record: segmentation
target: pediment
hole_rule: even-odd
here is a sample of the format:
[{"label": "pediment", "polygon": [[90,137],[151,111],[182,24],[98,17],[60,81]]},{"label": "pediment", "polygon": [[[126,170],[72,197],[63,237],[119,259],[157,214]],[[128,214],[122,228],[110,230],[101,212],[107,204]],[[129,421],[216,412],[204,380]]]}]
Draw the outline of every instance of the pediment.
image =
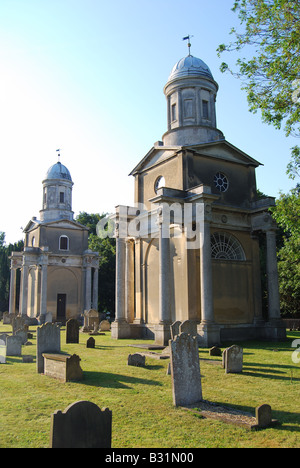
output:
[{"label": "pediment", "polygon": [[77,230],[89,230],[87,227],[81,224],[74,221],[72,221],[65,219],[61,219],[63,220],[57,220],[44,223],[42,223],[43,226],[47,226],[61,229],[61,228]]},{"label": "pediment", "polygon": [[129,175],[134,175],[138,172],[144,171],[153,166],[161,163],[176,155],[176,152],[182,148],[178,146],[172,147],[154,146],[131,172]]},{"label": "pediment", "polygon": [[198,155],[213,158],[225,160],[230,162],[248,166],[251,165],[257,167],[262,164],[244,152],[225,140],[220,140],[220,141],[190,146],[174,146],[170,147],[158,146],[154,146],[131,172],[129,175],[135,175],[136,173],[144,171],[169,159],[176,156],[179,151],[185,150],[189,150]]},{"label": "pediment", "polygon": [[262,164],[254,159],[244,152],[225,140],[216,142],[197,145],[187,147],[200,156],[205,156],[213,158],[220,159],[235,163],[249,166],[250,165],[257,167]]}]

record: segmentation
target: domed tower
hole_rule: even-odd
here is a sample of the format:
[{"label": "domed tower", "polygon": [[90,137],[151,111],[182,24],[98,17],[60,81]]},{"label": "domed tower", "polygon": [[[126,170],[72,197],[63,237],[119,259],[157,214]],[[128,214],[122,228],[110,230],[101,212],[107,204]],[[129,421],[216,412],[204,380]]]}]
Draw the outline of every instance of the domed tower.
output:
[{"label": "domed tower", "polygon": [[167,101],[168,130],[163,136],[163,142],[165,146],[178,145],[178,146],[191,145],[208,142],[223,140],[225,135],[216,128],[216,114],[215,103],[218,90],[218,86],[209,68],[202,60],[191,55],[188,56],[179,60],[174,66],[164,88],[164,92]]},{"label": "domed tower", "polygon": [[47,222],[62,219],[73,220],[72,201],[72,192],[73,182],[69,170],[62,164],[58,161],[57,163],[50,167],[46,174],[45,178],[43,181],[43,207],[40,213],[41,222]]}]

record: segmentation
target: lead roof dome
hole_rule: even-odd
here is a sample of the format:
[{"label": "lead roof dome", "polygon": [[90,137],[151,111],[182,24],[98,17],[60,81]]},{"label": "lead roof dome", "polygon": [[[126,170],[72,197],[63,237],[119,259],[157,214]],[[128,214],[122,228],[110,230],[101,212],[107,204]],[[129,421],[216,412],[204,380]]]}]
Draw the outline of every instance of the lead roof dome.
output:
[{"label": "lead roof dome", "polygon": [[206,77],[213,80],[213,76],[209,68],[206,63],[202,60],[198,58],[191,55],[188,55],[177,62],[174,66],[168,79],[168,82],[172,81],[177,78],[181,78],[187,76],[199,76]]},{"label": "lead roof dome", "polygon": [[57,163],[50,167],[45,177],[45,180],[54,179],[61,179],[68,180],[72,182],[71,174],[70,173],[66,166],[65,166],[59,162],[57,162]]}]

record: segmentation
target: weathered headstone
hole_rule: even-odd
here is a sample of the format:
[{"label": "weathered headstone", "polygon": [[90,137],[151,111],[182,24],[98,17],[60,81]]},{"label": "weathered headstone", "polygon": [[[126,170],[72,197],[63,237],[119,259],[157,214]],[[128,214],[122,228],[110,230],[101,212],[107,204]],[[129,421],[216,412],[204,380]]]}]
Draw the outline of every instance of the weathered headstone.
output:
[{"label": "weathered headstone", "polygon": [[202,392],[199,357],[197,339],[196,337],[186,333],[182,333],[176,336],[175,340],[170,340],[169,344],[171,353],[170,354],[171,371],[172,379],[173,402],[175,406],[183,406],[193,404],[202,400]]},{"label": "weathered headstone", "polygon": [[98,329],[99,325],[99,314],[96,310],[92,309],[88,310],[85,310],[84,313],[84,322],[83,331],[88,332],[86,331],[91,331],[95,329],[95,325]]},{"label": "weathered headstone", "polygon": [[241,373],[243,369],[243,348],[240,348],[242,347],[236,345],[232,345],[232,346],[226,349],[225,352],[224,357],[225,373]]},{"label": "weathered headstone", "polygon": [[102,320],[100,323],[100,327],[99,327],[101,331],[110,331],[111,327],[110,322],[107,320]]},{"label": "weathered headstone", "polygon": [[9,314],[9,312],[4,312],[3,315],[3,324],[11,324],[11,321],[14,316],[13,314]]},{"label": "weathered headstone", "polygon": [[128,357],[128,365],[131,366],[141,367],[145,366],[145,356],[138,353],[134,353],[136,354],[129,354]]},{"label": "weathered headstone", "polygon": [[185,333],[189,334],[193,336],[197,336],[197,325],[196,321],[186,320],[180,324],[179,327],[179,334],[184,333]]},{"label": "weathered headstone", "polygon": [[91,337],[87,340],[86,344],[86,348],[95,348],[95,339],[92,337]]},{"label": "weathered headstone", "polygon": [[75,319],[71,318],[73,319],[69,319],[66,324],[66,343],[79,343],[79,322]]},{"label": "weathered headstone", "polygon": [[37,328],[37,351],[36,355],[37,365],[37,373],[44,373],[44,362],[43,353],[60,353],[61,348],[60,341],[60,328],[57,324],[53,324],[49,322]]},{"label": "weathered headstone", "polygon": [[82,380],[83,374],[80,364],[81,359],[78,355],[74,354],[75,355],[59,354],[43,353],[44,361],[44,374],[53,378],[55,378],[63,382],[74,381]]},{"label": "weathered headstone", "polygon": [[7,336],[6,343],[6,356],[21,356],[22,352],[22,341],[20,337],[16,335],[11,335],[13,336]]},{"label": "weathered headstone", "polygon": [[170,326],[171,338],[173,341],[175,338],[179,333],[179,326],[181,325],[181,321],[176,321]]},{"label": "weathered headstone", "polygon": [[50,441],[50,448],[111,448],[112,426],[112,413],[107,407],[102,410],[92,402],[84,401],[79,401],[70,405],[63,411],[57,411],[52,415]]},{"label": "weathered headstone", "polygon": [[5,364],[6,362],[6,339],[0,337],[0,364]]}]

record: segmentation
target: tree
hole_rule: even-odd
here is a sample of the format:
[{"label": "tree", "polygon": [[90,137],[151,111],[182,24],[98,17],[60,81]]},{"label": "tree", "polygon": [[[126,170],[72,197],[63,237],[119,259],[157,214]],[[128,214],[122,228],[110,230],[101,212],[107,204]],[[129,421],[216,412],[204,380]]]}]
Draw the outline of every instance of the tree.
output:
[{"label": "tree", "polygon": [[[5,233],[0,231],[0,311],[8,311],[9,305],[10,276],[10,261],[9,257],[13,251],[22,251],[24,247],[23,241],[19,241],[13,244],[10,243],[7,247],[5,244]],[[17,297],[19,292],[17,289]]]},{"label": "tree", "polygon": [[[242,49],[247,48],[254,52],[254,56],[250,58],[238,58],[236,65],[239,72],[234,72],[225,61],[221,66],[221,72],[229,71],[243,81],[243,88],[246,92],[250,111],[255,113],[260,109],[263,122],[274,126],[279,130],[284,123],[285,134],[300,137],[300,29],[300,0],[236,0],[232,11],[237,12],[241,24],[244,28],[242,32],[238,32],[234,27],[230,33],[235,36],[235,40],[227,45],[223,44],[218,47],[218,54],[235,51],[239,53]],[[299,153],[299,148],[295,147],[294,151]]]},{"label": "tree", "polygon": [[89,237],[89,242],[88,246],[91,250],[99,253],[99,289],[98,310],[104,312],[109,312],[114,316],[115,304],[115,258],[116,250],[114,238],[107,237],[103,239],[98,237],[96,233],[96,227],[99,221],[107,215],[105,214],[89,214],[85,212],[82,212],[77,216],[76,221],[83,225],[87,226],[90,230]]}]

